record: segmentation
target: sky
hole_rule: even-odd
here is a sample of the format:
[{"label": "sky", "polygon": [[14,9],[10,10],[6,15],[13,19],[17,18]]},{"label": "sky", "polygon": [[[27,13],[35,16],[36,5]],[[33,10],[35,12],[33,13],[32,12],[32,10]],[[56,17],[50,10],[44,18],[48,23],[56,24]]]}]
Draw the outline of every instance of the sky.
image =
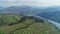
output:
[{"label": "sky", "polygon": [[16,6],[25,5],[38,6],[51,6],[55,5],[60,6],[60,0],[0,0],[0,6]]}]

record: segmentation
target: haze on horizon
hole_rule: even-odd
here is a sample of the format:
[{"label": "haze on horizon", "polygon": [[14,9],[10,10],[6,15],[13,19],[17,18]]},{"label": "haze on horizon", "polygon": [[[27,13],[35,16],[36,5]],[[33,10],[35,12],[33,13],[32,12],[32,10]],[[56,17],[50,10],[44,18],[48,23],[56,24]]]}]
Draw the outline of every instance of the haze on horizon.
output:
[{"label": "haze on horizon", "polygon": [[60,6],[60,0],[0,0],[0,6],[16,6],[25,5],[38,6],[51,6],[55,5]]}]

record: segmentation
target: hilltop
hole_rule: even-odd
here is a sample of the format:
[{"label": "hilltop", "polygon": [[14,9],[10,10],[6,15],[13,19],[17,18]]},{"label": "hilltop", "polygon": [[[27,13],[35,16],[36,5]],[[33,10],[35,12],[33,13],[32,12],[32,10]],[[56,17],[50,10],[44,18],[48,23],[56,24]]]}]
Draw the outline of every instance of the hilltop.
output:
[{"label": "hilltop", "polygon": [[38,20],[40,18],[37,18],[33,16],[28,16],[16,14],[0,14],[0,34],[60,34],[60,32],[53,27],[55,26],[53,26],[46,21],[42,19]]}]

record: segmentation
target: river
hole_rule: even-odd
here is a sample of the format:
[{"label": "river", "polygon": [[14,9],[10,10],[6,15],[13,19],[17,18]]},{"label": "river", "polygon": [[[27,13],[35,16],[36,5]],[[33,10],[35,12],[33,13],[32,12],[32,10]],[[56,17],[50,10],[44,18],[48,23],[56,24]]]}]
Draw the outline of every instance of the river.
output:
[{"label": "river", "polygon": [[47,20],[52,24],[56,27],[56,28],[60,30],[60,23],[50,20]]},{"label": "river", "polygon": [[33,16],[41,19],[46,20],[59,30],[60,30],[60,23],[50,20],[44,18],[40,16],[32,15],[27,15],[29,16]]},{"label": "river", "polygon": [[39,16],[36,17],[38,18],[42,18],[40,19],[46,20],[59,30],[60,30],[60,23],[50,20],[44,18]]}]

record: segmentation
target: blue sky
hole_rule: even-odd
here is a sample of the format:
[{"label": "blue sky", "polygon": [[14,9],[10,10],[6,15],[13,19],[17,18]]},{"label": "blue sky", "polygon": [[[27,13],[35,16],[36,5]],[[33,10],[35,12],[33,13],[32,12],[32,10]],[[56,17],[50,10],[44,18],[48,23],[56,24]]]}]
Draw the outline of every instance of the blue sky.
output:
[{"label": "blue sky", "polygon": [[60,0],[0,0],[0,6],[16,6],[25,5],[38,6],[49,6],[56,5],[60,6]]}]

